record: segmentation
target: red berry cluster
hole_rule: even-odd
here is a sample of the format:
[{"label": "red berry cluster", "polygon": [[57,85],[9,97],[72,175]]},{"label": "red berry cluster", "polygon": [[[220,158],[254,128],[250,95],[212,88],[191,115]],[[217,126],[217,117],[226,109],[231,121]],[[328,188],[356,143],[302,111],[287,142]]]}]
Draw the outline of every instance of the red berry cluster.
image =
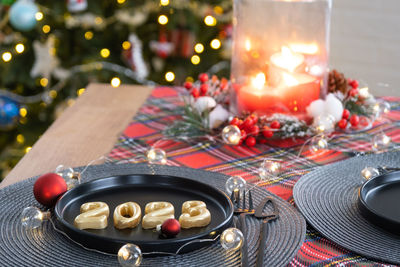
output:
[{"label": "red berry cluster", "polygon": [[348,125],[349,121],[351,125],[353,127],[357,127],[360,121],[360,117],[359,116],[355,114],[351,115],[349,110],[348,109],[344,109],[343,111],[342,118],[338,123],[339,128],[344,129],[346,129]]},{"label": "red berry cluster", "polygon": [[241,139],[238,145],[244,143],[248,146],[251,147],[255,146],[257,142],[264,144],[269,138],[273,137],[275,131],[281,128],[281,126],[279,122],[275,120],[269,123],[269,125],[261,125],[258,117],[256,114],[252,114],[242,119],[235,117],[230,121],[230,125],[234,125],[238,126],[241,131]]},{"label": "red berry cluster", "polygon": [[222,93],[222,92],[226,92],[228,88],[228,81],[226,78],[222,78],[220,81],[217,76],[213,75],[210,79],[208,74],[204,73],[201,73],[198,77],[200,84],[196,86],[195,85],[194,83],[188,81],[184,83],[184,86],[190,93],[194,98],[197,98],[201,96],[207,96],[216,97]]},{"label": "red berry cluster", "polygon": [[357,96],[359,92],[358,88],[359,86],[359,82],[356,80],[354,80],[348,79],[348,84],[353,88],[349,90],[348,95],[349,97],[353,97]]}]

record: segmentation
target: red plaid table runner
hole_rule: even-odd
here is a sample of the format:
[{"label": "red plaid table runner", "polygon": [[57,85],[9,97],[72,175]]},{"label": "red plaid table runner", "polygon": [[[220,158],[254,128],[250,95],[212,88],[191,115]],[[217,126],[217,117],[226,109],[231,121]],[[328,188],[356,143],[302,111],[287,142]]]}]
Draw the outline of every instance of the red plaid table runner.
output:
[{"label": "red plaid table runner", "polygon": [[[273,147],[261,144],[251,148],[244,146],[230,146],[219,143],[214,143],[204,140],[195,140],[184,142],[164,138],[161,131],[180,117],[176,113],[178,107],[184,105],[178,96],[180,88],[160,87],[154,89],[151,95],[139,111],[132,122],[126,128],[108,157],[108,162],[118,163],[129,162],[146,162],[142,155],[155,143],[157,148],[162,148],[167,154],[167,165],[178,166],[185,166],[223,173],[230,176],[238,175],[246,179],[248,183],[255,183],[293,204],[292,189],[297,180],[303,175],[319,166],[342,160],[354,156],[354,152],[371,151],[371,138],[380,132],[384,132],[391,137],[393,142],[400,143],[400,109],[398,104],[400,99],[388,97],[384,99],[390,101],[395,108],[379,122],[374,124],[373,128],[365,132],[348,135],[336,135],[329,142],[329,149],[317,154],[310,153],[307,144],[303,149],[300,157],[298,157],[302,144],[287,143],[280,147]],[[343,248],[322,236],[314,229],[308,226],[306,240],[296,256],[288,266],[317,266],[321,265],[330,266],[373,266],[377,265],[384,266],[388,265],[377,263],[355,254]],[[259,182],[258,167],[264,158],[274,158],[284,160],[286,168],[278,175],[277,179]]]}]

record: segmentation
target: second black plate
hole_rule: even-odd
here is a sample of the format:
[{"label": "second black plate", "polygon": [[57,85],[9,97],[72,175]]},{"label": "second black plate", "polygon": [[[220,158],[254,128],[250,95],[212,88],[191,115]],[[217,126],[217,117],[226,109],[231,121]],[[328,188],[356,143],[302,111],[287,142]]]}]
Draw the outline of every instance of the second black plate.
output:
[{"label": "second black plate", "polygon": [[[206,184],[189,179],[178,177],[162,175],[144,175],[128,175],[103,178],[82,184],[69,191],[60,198],[55,207],[55,214],[64,231],[74,240],[87,247],[110,253],[117,253],[120,247],[127,243],[133,243],[139,246],[143,252],[159,252],[174,253],[185,244],[196,239],[212,239],[220,233],[231,224],[233,216],[233,206],[228,196],[221,191]],[[140,225],[133,229],[118,230],[113,226],[113,213],[116,206],[124,202],[133,201],[138,203],[141,207],[143,216],[145,204],[154,201],[169,201],[175,206],[175,219],[180,217],[182,203],[188,200],[200,200],[205,202],[212,216],[211,222],[208,226],[200,228],[184,229],[174,238],[162,239],[156,231],[143,229]],[[84,202],[102,201],[108,204],[110,211],[107,228],[100,230],[78,230],[73,223],[75,218],[79,213],[80,207]],[[207,244],[207,242],[192,242],[191,246],[185,246],[184,252],[199,248],[199,246]]]},{"label": "second black plate", "polygon": [[362,215],[368,220],[392,233],[400,234],[400,208],[399,204],[400,198],[400,171],[396,171],[378,176],[365,182],[360,189],[359,194],[359,205]]}]

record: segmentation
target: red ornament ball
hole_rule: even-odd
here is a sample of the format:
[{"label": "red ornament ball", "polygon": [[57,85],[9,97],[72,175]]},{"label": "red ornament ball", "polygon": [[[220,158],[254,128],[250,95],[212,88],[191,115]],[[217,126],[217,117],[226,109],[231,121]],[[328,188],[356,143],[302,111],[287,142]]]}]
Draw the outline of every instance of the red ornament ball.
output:
[{"label": "red ornament ball", "polygon": [[338,122],[338,126],[342,129],[346,129],[348,122],[346,119],[342,119]]},{"label": "red ornament ball", "polygon": [[359,120],[359,116],[355,115],[352,115],[350,119],[350,122],[353,127],[355,127],[359,124],[360,118]]},{"label": "red ornament ball", "polygon": [[173,237],[179,234],[181,227],[179,221],[175,219],[166,219],[161,226],[161,233],[167,237]]},{"label": "red ornament ball", "polygon": [[255,137],[251,136],[247,138],[245,142],[248,147],[252,147],[255,146],[256,142],[256,141]]},{"label": "red ornament ball", "polygon": [[208,81],[209,79],[209,78],[208,74],[204,73],[201,73],[198,77],[198,78],[200,81],[200,82],[204,83]]},{"label": "red ornament ball", "polygon": [[67,185],[64,179],[60,176],[54,173],[48,173],[39,177],[34,184],[33,191],[36,200],[43,205],[50,207],[54,205],[58,198],[67,191]]}]

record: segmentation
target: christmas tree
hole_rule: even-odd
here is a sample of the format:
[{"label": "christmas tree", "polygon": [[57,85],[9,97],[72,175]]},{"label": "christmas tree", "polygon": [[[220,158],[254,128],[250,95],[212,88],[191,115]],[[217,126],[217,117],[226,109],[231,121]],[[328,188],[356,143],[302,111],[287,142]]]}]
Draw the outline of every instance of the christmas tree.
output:
[{"label": "christmas tree", "polygon": [[203,0],[199,1],[181,0],[71,0],[63,1],[1,0],[0,11],[0,177],[4,177],[7,173],[30,148],[38,138],[66,107],[74,103],[74,99],[84,92],[86,85],[92,82],[106,82],[117,88],[122,83],[147,84],[182,84],[185,79],[195,79],[200,72],[213,72],[225,77],[229,72],[227,60],[230,56],[231,30],[231,0]]}]

